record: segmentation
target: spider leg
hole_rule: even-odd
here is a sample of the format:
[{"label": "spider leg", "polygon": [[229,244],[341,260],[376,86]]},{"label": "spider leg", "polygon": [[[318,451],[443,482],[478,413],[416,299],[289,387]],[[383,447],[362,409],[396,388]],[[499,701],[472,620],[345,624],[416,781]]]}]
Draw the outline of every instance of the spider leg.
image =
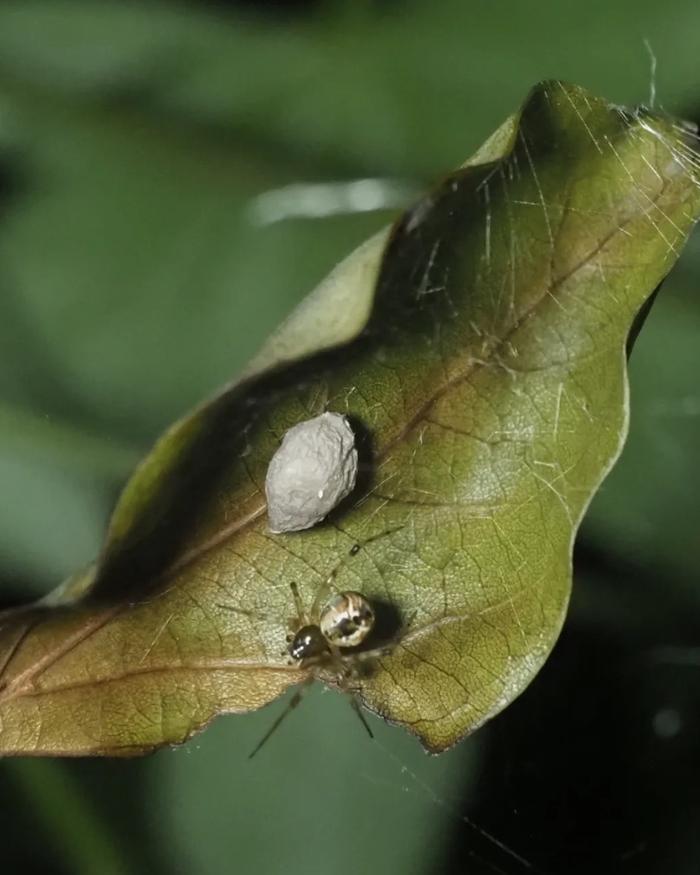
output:
[{"label": "spider leg", "polygon": [[352,668],[350,664],[345,662],[341,650],[337,647],[332,646],[330,649],[330,662],[336,674],[338,687],[347,697],[350,705],[354,711],[371,739],[375,739],[373,733],[363,713],[358,699],[349,684],[352,676]]},{"label": "spider leg", "polygon": [[370,649],[358,652],[353,654],[353,658],[359,666],[360,665],[379,660],[384,657],[388,656],[395,650],[395,645],[390,643]]},{"label": "spider leg", "polygon": [[371,739],[375,739],[373,733],[363,713],[360,705],[357,699],[354,695],[350,695],[349,702]]},{"label": "spider leg", "polygon": [[305,625],[309,622],[308,617],[304,609],[302,600],[296,582],[291,581],[290,585],[295,605],[295,609],[297,614],[299,626]]},{"label": "spider leg", "polygon": [[321,584],[316,592],[310,612],[310,616],[317,619],[324,603],[328,598],[330,594],[335,588],[333,583],[337,572],[337,567],[329,575],[325,581]]},{"label": "spider leg", "polygon": [[252,759],[260,750],[278,728],[291,711],[295,709],[301,702],[310,685],[314,679],[313,674],[297,688],[286,707],[276,719],[264,735],[250,754],[248,758]]},{"label": "spider leg", "polygon": [[221,603],[217,603],[216,607],[246,616],[265,621],[269,619],[269,615],[234,606]]}]

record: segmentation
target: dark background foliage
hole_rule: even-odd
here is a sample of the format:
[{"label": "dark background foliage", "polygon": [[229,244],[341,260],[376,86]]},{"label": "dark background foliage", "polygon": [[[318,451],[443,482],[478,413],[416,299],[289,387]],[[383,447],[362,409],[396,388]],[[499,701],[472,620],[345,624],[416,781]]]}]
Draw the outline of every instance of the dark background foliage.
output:
[{"label": "dark background foliage", "polygon": [[[17,1],[0,3],[0,600],[5,607],[44,593],[97,552],[111,504],[134,463],[166,424],[238,371],[268,332],[341,256],[389,220],[406,198],[464,159],[521,102],[532,83],[551,76],[574,81],[620,104],[649,103],[653,50],[657,106],[690,120],[700,118],[699,7],[695,0],[658,3],[549,0],[534,3],[457,0],[166,2]],[[2,870],[66,873],[423,872],[696,873],[700,865],[700,592],[697,581],[700,511],[695,491],[700,425],[698,370],[700,247],[696,236],[659,296],[631,357],[632,423],[628,448],[591,507],[576,553],[574,596],[569,620],[552,658],[526,693],[490,725],[441,758],[427,759],[412,739],[375,721],[377,742],[369,742],[341,697],[314,692],[252,763],[246,756],[281,704],[257,714],[222,719],[183,748],[135,761],[5,761],[0,764]],[[365,177],[382,182],[349,204],[336,184]],[[334,183],[330,190],[286,186]]]}]

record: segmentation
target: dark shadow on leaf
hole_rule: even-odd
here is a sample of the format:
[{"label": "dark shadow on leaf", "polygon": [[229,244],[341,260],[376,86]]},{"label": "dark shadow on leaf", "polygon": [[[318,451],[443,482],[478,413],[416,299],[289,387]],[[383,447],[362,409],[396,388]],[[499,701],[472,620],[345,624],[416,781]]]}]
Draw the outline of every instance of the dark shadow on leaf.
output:
[{"label": "dark shadow on leaf", "polygon": [[375,624],[370,634],[362,646],[361,650],[372,650],[385,647],[389,648],[400,636],[411,619],[403,617],[395,604],[382,600],[373,600],[372,605],[375,612]]},{"label": "dark shadow on leaf", "polygon": [[626,355],[629,360],[637,339],[650,313],[663,282],[658,285],[654,291],[644,303],[640,309],[633,322],[628,337],[626,347]]},{"label": "dark shadow on leaf", "polygon": [[358,468],[355,486],[350,494],[346,496],[328,516],[325,522],[332,525],[339,524],[345,514],[376,486],[376,469],[375,458],[376,450],[374,437],[368,426],[356,416],[349,415],[347,417],[355,437],[355,444],[358,456]]}]

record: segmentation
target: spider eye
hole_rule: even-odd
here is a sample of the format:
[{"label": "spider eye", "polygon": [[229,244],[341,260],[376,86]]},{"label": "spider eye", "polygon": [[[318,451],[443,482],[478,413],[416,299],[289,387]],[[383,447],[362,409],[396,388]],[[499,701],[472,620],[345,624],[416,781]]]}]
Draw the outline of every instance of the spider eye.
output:
[{"label": "spider eye", "polygon": [[373,628],[375,616],[371,606],[365,597],[357,592],[350,591],[337,594],[330,600],[321,613],[319,624],[321,631],[327,640],[338,647],[353,647],[362,643]]}]

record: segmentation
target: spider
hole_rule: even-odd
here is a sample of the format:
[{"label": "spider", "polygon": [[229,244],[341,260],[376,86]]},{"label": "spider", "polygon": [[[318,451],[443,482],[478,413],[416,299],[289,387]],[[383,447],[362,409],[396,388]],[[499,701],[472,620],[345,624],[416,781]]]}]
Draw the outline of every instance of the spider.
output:
[{"label": "spider", "polygon": [[[287,635],[288,651],[290,662],[297,663],[303,668],[313,666],[335,674],[338,686],[346,692],[350,692],[350,682],[356,676],[359,664],[377,655],[377,651],[348,652],[348,648],[355,648],[364,642],[375,626],[375,612],[370,603],[361,593],[354,591],[334,592],[323,605],[323,597],[328,595],[330,580],[320,588],[308,613],[304,609],[296,582],[290,583],[297,615],[291,622],[297,629]],[[254,757],[292,710],[297,707],[308,687],[317,677],[313,671],[295,692],[284,711],[280,714],[249,756]],[[374,737],[356,698],[351,694],[350,703],[369,735]]]},{"label": "spider", "polygon": [[[313,669],[294,692],[287,706],[277,718],[249,756],[254,757],[291,711],[297,707],[311,684],[316,679],[327,680],[331,677],[338,688],[349,695],[350,704],[371,738],[372,732],[363,714],[353,688],[353,681],[361,677],[376,659],[389,653],[402,625],[396,606],[380,602],[371,603],[361,592],[335,589],[334,582],[340,564],[319,588],[309,610],[305,610],[297,583],[289,583],[297,615],[289,619],[286,654],[290,665]],[[252,616],[264,621],[270,619],[265,615],[222,603],[221,608]],[[377,637],[378,632],[381,640],[378,646],[367,647],[368,639]],[[356,542],[349,551],[349,556],[356,556],[362,546]],[[385,536],[384,534],[367,540],[365,544]]]}]

